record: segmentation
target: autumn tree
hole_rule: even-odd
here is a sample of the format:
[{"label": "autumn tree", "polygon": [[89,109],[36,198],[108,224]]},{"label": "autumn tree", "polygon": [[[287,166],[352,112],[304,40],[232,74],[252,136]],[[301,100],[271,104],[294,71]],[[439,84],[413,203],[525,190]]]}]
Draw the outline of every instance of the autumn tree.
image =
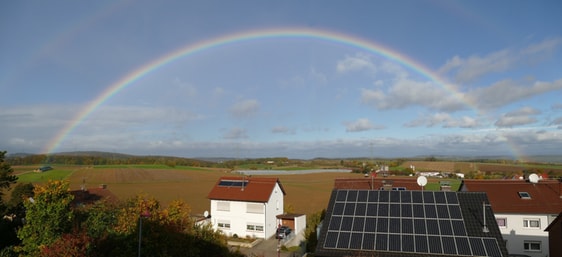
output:
[{"label": "autumn tree", "polygon": [[34,187],[34,197],[24,202],[26,210],[25,223],[22,228],[17,232],[18,236],[22,241],[22,250],[25,254],[33,256],[37,255],[41,248],[46,246],[54,242],[64,234],[70,232],[73,219],[73,212],[71,208],[71,202],[73,198],[69,191],[69,186],[67,181],[49,181],[46,185]]},{"label": "autumn tree", "polygon": [[[17,177],[13,174],[12,176],[13,170],[9,164],[5,162],[4,158],[6,153],[5,151],[0,151],[0,218],[7,214],[8,209],[6,204],[3,201],[3,191],[10,188],[11,185],[17,181]],[[17,243],[18,239],[14,237],[14,228],[18,225],[12,220],[0,219],[0,251],[6,247]]]}]

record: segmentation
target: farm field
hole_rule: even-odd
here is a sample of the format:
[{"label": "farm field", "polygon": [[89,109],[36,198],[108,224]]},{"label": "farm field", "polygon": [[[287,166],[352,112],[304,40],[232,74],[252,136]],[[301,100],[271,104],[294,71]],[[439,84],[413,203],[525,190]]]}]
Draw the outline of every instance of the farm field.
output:
[{"label": "farm field", "polygon": [[[207,196],[213,186],[221,176],[242,176],[237,174],[233,174],[220,169],[212,169],[185,167],[170,168],[165,166],[146,166],[124,165],[122,166],[102,166],[98,167],[78,166],[54,166],[54,170],[42,173],[27,172],[36,167],[14,167],[15,173],[20,178],[19,182],[43,183],[51,179],[65,179],[69,181],[71,190],[79,190],[83,184],[88,188],[97,187],[103,184],[114,194],[122,200],[140,194],[145,194],[156,198],[161,204],[165,205],[174,200],[182,199],[191,206],[193,214],[199,214],[210,208]],[[292,206],[295,212],[309,214],[322,210],[326,207],[336,178],[362,178],[363,174],[343,173],[316,173],[314,174],[284,175],[269,176],[265,175],[258,175],[262,177],[278,177],[287,193],[284,204]]]},{"label": "farm field", "polygon": [[[53,166],[54,170],[42,173],[27,172],[35,168],[25,167],[14,167],[15,174],[20,176],[20,182],[42,183],[52,179],[65,179],[69,181],[71,190],[79,190],[83,184],[88,188],[97,187],[103,184],[114,194],[122,200],[142,193],[155,198],[163,205],[167,205],[171,201],[181,199],[190,205],[193,214],[200,214],[210,209],[209,202],[207,195],[221,176],[242,176],[219,169],[187,167],[179,167],[171,168],[166,166],[134,165],[113,166]],[[363,174],[353,173],[340,173],[329,172],[323,173],[280,175],[253,175],[263,177],[276,177],[280,179],[281,183],[287,194],[285,198],[285,205],[291,206],[294,212],[307,214],[311,214],[326,208],[336,178],[363,178]],[[439,188],[439,180],[431,180],[426,188],[430,190]],[[458,189],[458,182],[452,182],[453,190]]]}]

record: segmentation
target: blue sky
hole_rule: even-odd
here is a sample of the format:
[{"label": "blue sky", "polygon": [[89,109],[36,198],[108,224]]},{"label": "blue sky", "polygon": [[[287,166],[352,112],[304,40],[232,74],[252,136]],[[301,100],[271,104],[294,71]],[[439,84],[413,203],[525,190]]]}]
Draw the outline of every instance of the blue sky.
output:
[{"label": "blue sky", "polygon": [[[421,155],[462,155],[467,156],[508,155],[520,158],[527,155],[560,154],[562,146],[562,4],[558,1],[87,1],[9,1],[0,4],[0,151],[32,153],[78,151],[105,151],[144,155],[169,155],[187,157],[263,157],[284,156],[292,158],[336,157],[405,157]],[[361,47],[315,38],[284,37],[248,40],[207,49],[168,63],[146,74],[101,103],[72,129],[64,130],[112,85],[143,66],[180,49],[220,37],[254,31],[279,29],[321,31],[372,42],[417,63],[445,82],[446,86],[404,63]]]}]

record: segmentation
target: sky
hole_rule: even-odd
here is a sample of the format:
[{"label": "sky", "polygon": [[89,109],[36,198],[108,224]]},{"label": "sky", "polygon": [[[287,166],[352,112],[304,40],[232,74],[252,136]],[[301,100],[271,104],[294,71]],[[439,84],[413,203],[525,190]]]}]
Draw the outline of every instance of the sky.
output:
[{"label": "sky", "polygon": [[14,153],[51,153],[77,151],[102,151],[141,155],[166,155],[182,157],[221,157],[244,158],[284,157],[294,158],[401,157],[448,155],[469,156],[508,156],[520,159],[534,155],[560,155],[562,146],[562,1],[370,1],[253,1],[54,1],[1,1],[0,9],[0,150]]}]

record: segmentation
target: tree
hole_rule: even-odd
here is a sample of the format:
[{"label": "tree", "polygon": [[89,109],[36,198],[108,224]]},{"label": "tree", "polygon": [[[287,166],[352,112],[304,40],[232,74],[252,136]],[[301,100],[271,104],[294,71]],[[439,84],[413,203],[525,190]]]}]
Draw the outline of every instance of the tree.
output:
[{"label": "tree", "polygon": [[22,241],[22,250],[28,255],[37,255],[42,248],[54,242],[64,234],[70,232],[74,215],[70,205],[74,197],[69,193],[69,186],[67,181],[60,181],[49,181],[45,186],[36,186],[34,189],[34,197],[24,202],[26,210],[25,223],[17,234]]},{"label": "tree", "polygon": [[12,176],[13,170],[10,165],[6,162],[5,161],[5,157],[6,151],[0,151],[0,213],[3,217],[6,207],[2,199],[3,197],[3,190],[8,189],[9,189],[12,184],[16,183],[17,179],[18,179],[17,176],[13,175]]}]

